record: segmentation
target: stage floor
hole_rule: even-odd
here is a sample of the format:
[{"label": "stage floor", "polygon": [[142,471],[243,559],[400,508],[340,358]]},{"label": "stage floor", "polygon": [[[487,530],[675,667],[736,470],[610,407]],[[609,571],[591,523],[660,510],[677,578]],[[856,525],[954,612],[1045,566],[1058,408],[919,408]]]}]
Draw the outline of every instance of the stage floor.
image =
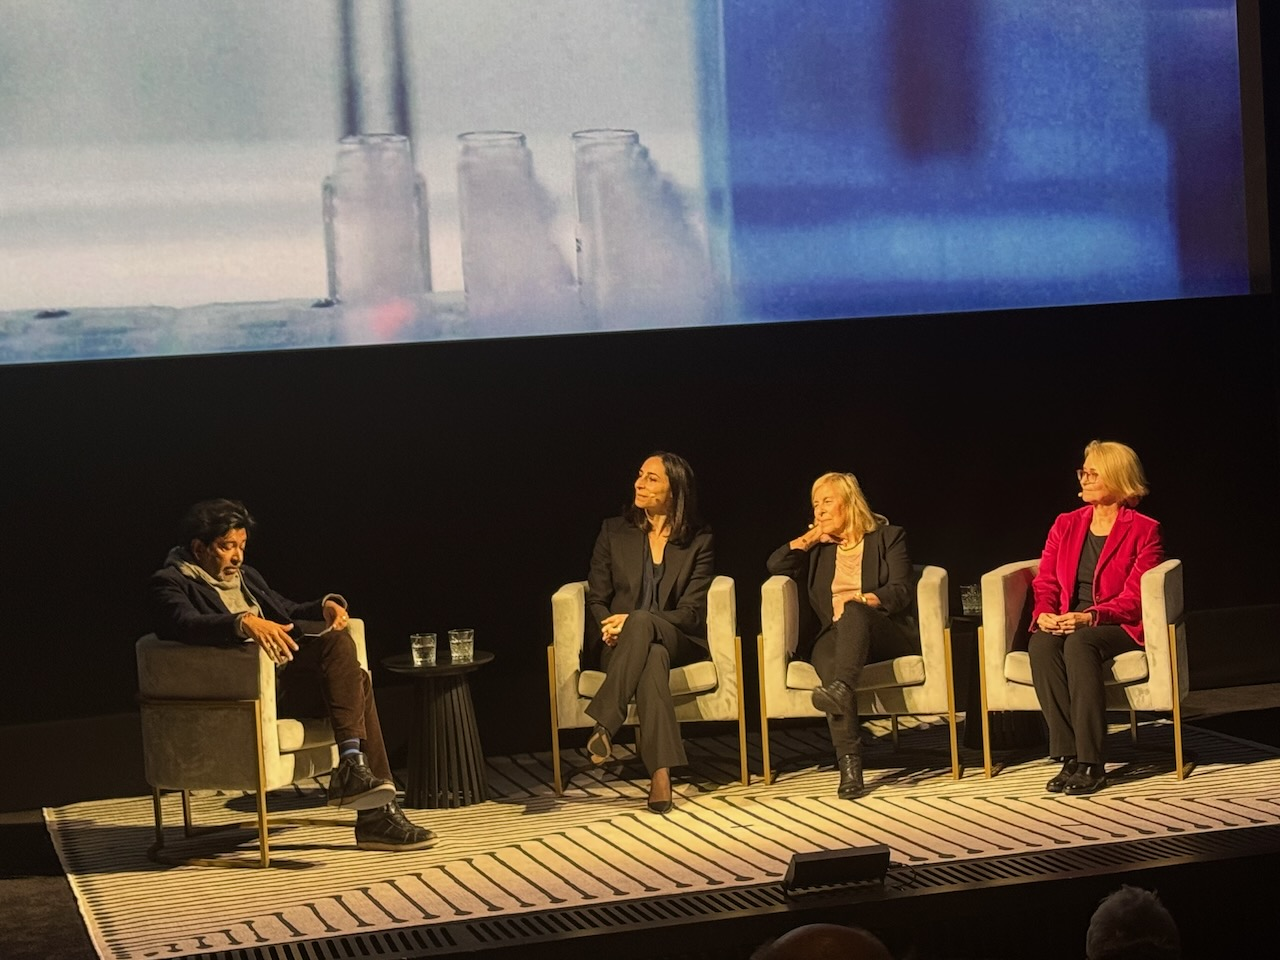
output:
[{"label": "stage floor", "polygon": [[[376,854],[355,851],[346,815],[320,807],[319,790],[273,794],[273,810],[302,809],[333,817],[336,826],[287,829],[272,837],[280,868],[258,871],[158,867],[144,857],[152,833],[149,797],[79,803],[46,811],[46,820],[95,947],[102,957],[253,956],[258,949],[312,944],[326,957],[342,938],[387,938],[379,950],[421,956],[484,950],[487,936],[495,947],[592,935],[571,920],[585,911],[739,891],[761,909],[767,908],[794,853],[884,844],[892,848],[892,882],[904,890],[941,866],[1093,847],[1102,863],[1117,844],[1270,828],[1280,823],[1280,750],[1193,726],[1186,728],[1187,750],[1198,766],[1184,782],[1173,777],[1171,725],[1144,723],[1137,749],[1130,745],[1126,727],[1112,732],[1112,786],[1089,798],[1048,795],[1042,787],[1056,769],[1042,758],[1019,757],[993,780],[972,766],[961,781],[951,781],[943,727],[904,732],[897,752],[886,740],[867,747],[869,794],[854,803],[835,798],[836,773],[822,761],[829,746],[821,726],[801,725],[774,735],[773,751],[783,762],[783,774],[772,786],[733,784],[737,745],[729,736],[690,740],[690,773],[679,781],[677,810],[664,818],[644,810],[645,783],[632,781],[627,768],[597,771],[571,750],[583,770],[558,798],[550,786],[549,755],[527,754],[489,759],[490,802],[457,811],[410,811],[442,836],[436,848],[412,853]],[[207,796],[196,801],[198,823],[241,820],[250,806],[246,797]],[[231,851],[246,832],[186,842],[172,829],[174,851],[195,843],[202,854]],[[179,823],[177,797],[167,798],[166,822]]]}]

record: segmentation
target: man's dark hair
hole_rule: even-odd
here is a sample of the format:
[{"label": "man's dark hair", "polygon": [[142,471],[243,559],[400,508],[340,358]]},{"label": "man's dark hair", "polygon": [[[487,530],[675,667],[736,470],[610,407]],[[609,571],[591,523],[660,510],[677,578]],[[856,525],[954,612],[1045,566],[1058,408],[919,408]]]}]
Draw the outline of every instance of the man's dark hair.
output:
[{"label": "man's dark hair", "polygon": [[209,544],[233,530],[242,529],[251,532],[256,522],[241,501],[225,499],[212,499],[199,502],[190,507],[180,524],[179,530],[180,544],[185,548],[193,541]]},{"label": "man's dark hair", "polygon": [[[669,540],[679,546],[686,546],[703,527],[698,508],[696,481],[692,469],[686,460],[677,454],[661,451],[656,451],[649,456],[661,459],[668,479],[672,500],[672,510],[668,521],[671,529]],[[627,520],[642,530],[648,530],[648,522],[644,510],[635,506],[632,500],[624,510],[624,515]]]}]

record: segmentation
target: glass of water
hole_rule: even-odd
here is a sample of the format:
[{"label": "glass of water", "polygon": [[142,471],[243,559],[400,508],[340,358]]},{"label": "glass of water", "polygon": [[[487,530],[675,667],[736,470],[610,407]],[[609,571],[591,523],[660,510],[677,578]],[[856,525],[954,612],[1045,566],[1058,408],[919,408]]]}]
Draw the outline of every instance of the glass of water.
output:
[{"label": "glass of water", "polygon": [[961,586],[961,599],[964,616],[980,616],[982,612],[982,593],[980,584],[970,584]]},{"label": "glass of water", "polygon": [[474,652],[474,629],[451,629],[448,634],[450,645],[451,658],[453,662],[468,663],[473,660]]},{"label": "glass of water", "polygon": [[434,666],[436,662],[436,646],[437,638],[435,633],[417,633],[410,636],[412,660],[414,667],[427,666]]}]

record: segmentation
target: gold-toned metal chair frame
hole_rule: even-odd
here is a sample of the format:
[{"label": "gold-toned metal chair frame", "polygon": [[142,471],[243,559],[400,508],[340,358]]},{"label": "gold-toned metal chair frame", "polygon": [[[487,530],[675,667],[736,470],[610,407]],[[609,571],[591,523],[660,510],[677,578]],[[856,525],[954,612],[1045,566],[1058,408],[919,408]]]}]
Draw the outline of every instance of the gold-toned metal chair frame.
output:
[{"label": "gold-toned metal chair frame", "polygon": [[[1185,612],[1182,606],[1181,587],[1179,583],[1175,614],[1170,616],[1149,612],[1166,622],[1170,678],[1171,704],[1170,710],[1174,736],[1175,779],[1184,780],[1196,764],[1184,756],[1180,691],[1184,682],[1182,674],[1184,669],[1179,652],[1180,648],[1185,648]],[[1003,762],[994,762],[992,757],[987,662],[986,632],[984,624],[978,630],[980,694],[982,717],[981,725],[985,776],[990,779],[1006,767]],[[993,590],[989,599],[987,595],[987,578],[1022,569],[1030,569],[1037,561],[1022,561],[994,570],[983,578],[984,605],[998,603],[1004,608],[1004,597]],[[1137,710],[1128,706],[1130,741],[1136,746],[1138,742]],[[1167,560],[1143,576],[1175,569],[1181,577],[1181,561]],[[1108,684],[1108,688],[1129,686],[1151,682],[1149,678],[1128,684]],[[1144,625],[1148,622],[1148,612],[1144,604]],[[1107,712],[1117,712],[1119,708],[1107,707]]]},{"label": "gold-toned metal chair frame", "polygon": [[[936,567],[920,568],[921,577],[918,586],[917,606],[931,601],[942,606],[940,614],[946,709],[943,715],[948,722],[952,780],[957,780],[963,777],[963,766],[960,760],[955,703],[951,634],[946,603],[947,580],[945,571]],[[759,686],[762,755],[764,783],[768,786],[775,778],[771,764],[768,724],[770,717],[768,702],[765,651],[765,638],[763,632],[757,638],[757,655]],[[859,717],[863,720],[885,715],[890,718],[892,744],[898,748],[899,716],[935,715],[935,711],[885,713],[869,710],[864,714],[864,702],[859,703]],[[925,570],[937,571],[941,576],[939,596],[926,596]],[[788,580],[789,585],[783,584],[785,603],[794,609],[798,603],[797,586],[786,577],[773,577],[771,581]],[[785,612],[786,630],[798,629],[797,612],[793,609]],[[813,708],[793,714],[799,716],[822,717],[822,712]],[[876,694],[877,689],[859,689],[859,699]]]},{"label": "gold-toned metal chair frame", "polygon": [[[266,729],[263,720],[276,718],[276,667],[265,652],[251,645],[228,649],[164,642],[150,635],[138,641],[140,705],[147,776],[152,785],[155,838],[146,855],[155,862],[176,865],[265,868],[271,864],[269,830],[284,826],[317,826],[352,829],[355,820],[267,814],[267,790],[331,771],[338,760],[331,729],[320,730],[303,720],[302,746],[280,754],[278,742],[267,746],[268,733],[277,742],[280,728]],[[165,849],[162,794],[175,791],[181,794],[184,836],[192,837],[238,829],[257,829],[259,848],[256,854],[180,857]],[[146,737],[170,733],[186,752],[176,756],[205,757],[200,747],[208,738],[207,731],[172,730],[177,718],[193,714],[222,714],[223,719],[209,723],[232,748],[208,769],[200,769],[200,763],[185,769],[158,750],[154,763]],[[255,819],[201,827],[193,823],[191,797],[192,788],[246,790],[255,794]],[[349,628],[360,665],[367,670],[364,620],[352,618]],[[271,764],[288,757],[288,766],[276,770]],[[194,715],[189,723],[200,725]]]},{"label": "gold-toned metal chair frame", "polygon": [[[745,785],[750,783],[745,707],[743,692],[743,676],[741,639],[736,633],[735,624],[730,622],[729,626],[733,631],[732,647],[733,657],[733,681],[736,692],[736,717],[738,732],[740,771],[740,782]],[[560,743],[560,707],[557,690],[556,647],[554,642],[547,647],[547,657],[553,776],[554,787],[557,795],[563,794],[564,788]],[[729,591],[729,617],[736,621],[736,604],[733,598],[733,582],[729,577],[718,576],[713,583],[713,590],[724,589],[720,584],[726,584]],[[697,719],[685,719],[680,722],[723,722],[729,718],[712,717]],[[704,694],[693,694],[694,701]],[[719,678],[720,685],[725,682],[724,678]]]},{"label": "gold-toned metal chair frame", "polygon": [[254,791],[256,806],[256,819],[201,827],[193,823],[189,790],[180,790],[184,837],[189,838],[239,829],[258,831],[258,855],[230,855],[218,857],[179,857],[166,852],[165,845],[161,788],[153,787],[152,793],[155,839],[146,852],[148,859],[165,865],[264,868],[270,866],[269,830],[274,827],[291,826],[354,827],[355,820],[344,821],[292,815],[269,816],[267,809],[266,773],[261,721],[261,703],[260,699],[238,700],[179,700],[152,698],[139,698],[138,702],[143,709],[162,706],[166,709],[225,710],[229,707],[250,711],[254,727],[257,770],[257,787]]}]

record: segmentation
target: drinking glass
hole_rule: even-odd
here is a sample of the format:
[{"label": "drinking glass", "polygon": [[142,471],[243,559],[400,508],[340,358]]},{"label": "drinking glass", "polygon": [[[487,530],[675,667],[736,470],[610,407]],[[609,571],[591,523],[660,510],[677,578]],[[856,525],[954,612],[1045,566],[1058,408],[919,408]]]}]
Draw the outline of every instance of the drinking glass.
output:
[{"label": "drinking glass", "polygon": [[417,633],[410,635],[412,660],[414,666],[434,666],[436,662],[436,633]]},{"label": "drinking glass", "polygon": [[979,616],[982,612],[982,596],[980,583],[961,586],[961,599],[964,616]]},{"label": "drinking glass", "polygon": [[467,663],[473,661],[474,651],[474,629],[455,629],[448,632],[452,662]]}]

